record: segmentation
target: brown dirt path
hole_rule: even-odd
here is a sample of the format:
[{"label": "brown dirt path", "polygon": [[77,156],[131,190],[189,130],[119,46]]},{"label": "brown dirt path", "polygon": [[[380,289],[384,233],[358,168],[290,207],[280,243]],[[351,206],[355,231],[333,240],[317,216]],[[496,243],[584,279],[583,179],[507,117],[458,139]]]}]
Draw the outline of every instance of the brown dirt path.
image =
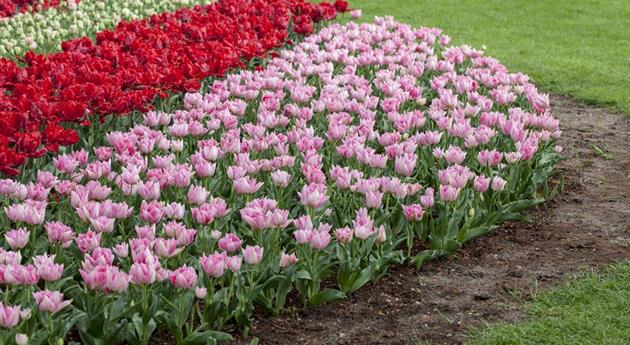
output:
[{"label": "brown dirt path", "polygon": [[[567,97],[553,96],[551,100],[554,112],[561,121],[563,135],[560,141],[567,159],[559,165],[565,176],[565,190],[543,206],[529,212],[532,223],[507,223],[497,230],[468,244],[453,257],[428,263],[419,272],[409,267],[394,268],[382,281],[365,287],[344,301],[300,310],[277,317],[262,317],[254,323],[252,334],[260,338],[260,344],[333,344],[337,345],[398,344],[413,344],[419,340],[456,344],[463,342],[469,329],[482,323],[517,319],[523,316],[522,302],[538,289],[556,285],[583,267],[598,269],[615,261],[630,258],[630,124],[622,116],[597,107],[578,104]],[[594,151],[592,144],[610,153],[612,159],[608,161]],[[242,340],[235,343],[249,344]]]}]

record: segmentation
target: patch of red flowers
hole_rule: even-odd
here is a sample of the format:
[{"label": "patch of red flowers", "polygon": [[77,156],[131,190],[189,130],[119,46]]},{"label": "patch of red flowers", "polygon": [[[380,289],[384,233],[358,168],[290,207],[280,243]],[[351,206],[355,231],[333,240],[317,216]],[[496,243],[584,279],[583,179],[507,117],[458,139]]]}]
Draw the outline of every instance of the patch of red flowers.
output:
[{"label": "patch of red flowers", "polygon": [[300,0],[221,0],[212,4],[155,15],[147,19],[121,23],[114,29],[97,33],[95,43],[86,37],[62,43],[63,52],[45,56],[28,51],[21,60],[26,67],[20,67],[10,60],[0,58],[0,171],[10,175],[19,174],[17,168],[29,158],[39,157],[49,152],[56,152],[59,146],[70,145],[78,141],[78,134],[72,129],[65,129],[59,124],[66,122],[82,123],[90,116],[104,116],[110,114],[125,114],[134,110],[147,111],[155,97],[165,97],[167,91],[197,91],[205,77],[224,75],[229,68],[245,66],[243,61],[263,56],[271,49],[287,43],[291,21],[295,33],[306,34],[313,32],[313,22],[334,19],[344,2],[313,4]]},{"label": "patch of red flowers", "polygon": [[[36,12],[39,10],[43,10],[59,6],[61,2],[60,0],[44,0],[41,4],[39,0],[0,0],[0,18],[10,17],[18,13],[21,13],[29,11]],[[78,0],[74,2],[78,4]]]}]

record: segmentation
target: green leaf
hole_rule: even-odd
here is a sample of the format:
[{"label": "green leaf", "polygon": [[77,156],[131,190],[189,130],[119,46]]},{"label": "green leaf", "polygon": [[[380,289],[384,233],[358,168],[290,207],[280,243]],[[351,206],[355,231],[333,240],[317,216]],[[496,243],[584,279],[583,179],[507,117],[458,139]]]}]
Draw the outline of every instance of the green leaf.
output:
[{"label": "green leaf", "polygon": [[362,270],[358,278],[354,282],[349,292],[350,293],[356,291],[362,287],[371,280],[373,279],[375,270],[375,266],[379,263],[378,262],[374,262]]},{"label": "green leaf", "polygon": [[424,250],[414,257],[411,261],[412,262],[417,265],[417,269],[419,269],[425,262],[448,254],[448,252],[441,250]]},{"label": "green leaf", "polygon": [[543,203],[545,200],[544,198],[538,198],[534,199],[530,199],[514,201],[504,205],[499,208],[505,212],[519,212],[525,209],[530,208],[539,204]]},{"label": "green leaf", "polygon": [[447,238],[450,239],[456,238],[460,222],[465,215],[468,211],[468,203],[466,202],[459,206],[456,211],[452,214],[450,219],[448,222]]},{"label": "green leaf", "polygon": [[519,213],[516,213],[513,212],[509,213],[501,214],[501,215],[498,221],[501,222],[512,221],[516,221],[530,223],[531,221],[529,218]]},{"label": "green leaf", "polygon": [[485,234],[497,228],[497,226],[493,225],[491,226],[484,225],[470,229],[466,232],[465,237],[463,242],[466,242],[476,238]]},{"label": "green leaf", "polygon": [[346,294],[339,290],[329,288],[323,290],[310,298],[309,303],[312,305],[317,305],[327,303],[333,301],[342,299],[346,297]]},{"label": "green leaf", "polygon": [[194,332],[184,339],[187,344],[193,345],[200,344],[198,345],[207,344],[209,339],[212,339],[216,341],[228,341],[233,340],[233,337],[228,333],[217,331],[208,330],[203,332]]},{"label": "green leaf", "polygon": [[308,280],[312,280],[312,278],[309,272],[305,270],[301,270],[296,272],[296,277],[297,279]]},{"label": "green leaf", "polygon": [[283,308],[286,300],[286,297],[291,290],[292,288],[292,280],[288,278],[285,278],[284,280],[279,283],[276,292],[276,310],[279,310]]}]

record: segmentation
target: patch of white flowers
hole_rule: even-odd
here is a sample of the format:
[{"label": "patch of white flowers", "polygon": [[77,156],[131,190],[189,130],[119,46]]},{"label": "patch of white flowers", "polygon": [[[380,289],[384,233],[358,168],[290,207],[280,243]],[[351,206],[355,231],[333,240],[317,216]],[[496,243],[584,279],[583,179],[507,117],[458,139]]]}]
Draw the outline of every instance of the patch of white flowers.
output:
[{"label": "patch of white flowers", "polygon": [[87,36],[93,37],[96,32],[114,27],[122,20],[129,20],[145,18],[157,13],[171,11],[184,7],[211,3],[215,0],[171,0],[167,1],[155,0],[83,0],[77,4],[74,0],[69,0],[55,8],[51,8],[39,13],[26,12],[7,18],[0,18],[0,56],[13,59],[31,50],[41,53],[48,53],[61,50],[61,42],[72,39]]}]

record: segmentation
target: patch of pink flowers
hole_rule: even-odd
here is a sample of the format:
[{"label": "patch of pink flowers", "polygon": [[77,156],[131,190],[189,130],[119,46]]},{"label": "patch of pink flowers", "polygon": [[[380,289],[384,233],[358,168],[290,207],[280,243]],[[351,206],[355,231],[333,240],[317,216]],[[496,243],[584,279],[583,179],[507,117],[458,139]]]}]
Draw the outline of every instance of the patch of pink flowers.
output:
[{"label": "patch of pink flowers", "polygon": [[[59,155],[51,172],[40,171],[35,182],[23,184],[9,180],[0,181],[6,219],[3,233],[7,249],[0,252],[0,283],[15,289],[51,284],[77,271],[81,278],[74,283],[95,293],[140,295],[148,290],[167,296],[183,289],[212,305],[219,289],[228,303],[238,303],[235,290],[267,289],[264,280],[291,270],[309,272],[310,282],[340,262],[354,262],[358,273],[375,259],[400,250],[400,243],[430,238],[432,250],[447,252],[469,238],[466,229],[493,225],[486,222],[506,204],[531,197],[534,172],[543,168],[554,151],[553,140],[560,135],[558,121],[551,115],[547,95],[539,93],[526,75],[508,72],[498,61],[469,46],[450,46],[450,38],[437,29],[415,29],[387,18],[376,18],[374,24],[331,25],[270,61],[264,71],[242,71],[212,84],[207,94],[186,94],[183,109],[172,112],[148,112],[140,125],[107,134],[106,145]],[[58,292],[44,290],[33,293],[39,308],[55,315],[71,302]],[[0,305],[0,327],[16,327],[17,307]],[[318,292],[303,288],[306,274],[291,276],[289,285],[314,296]],[[334,248],[362,248],[342,258]],[[454,216],[458,225],[454,233],[444,225]],[[32,256],[24,259],[20,253],[25,250]]]}]

